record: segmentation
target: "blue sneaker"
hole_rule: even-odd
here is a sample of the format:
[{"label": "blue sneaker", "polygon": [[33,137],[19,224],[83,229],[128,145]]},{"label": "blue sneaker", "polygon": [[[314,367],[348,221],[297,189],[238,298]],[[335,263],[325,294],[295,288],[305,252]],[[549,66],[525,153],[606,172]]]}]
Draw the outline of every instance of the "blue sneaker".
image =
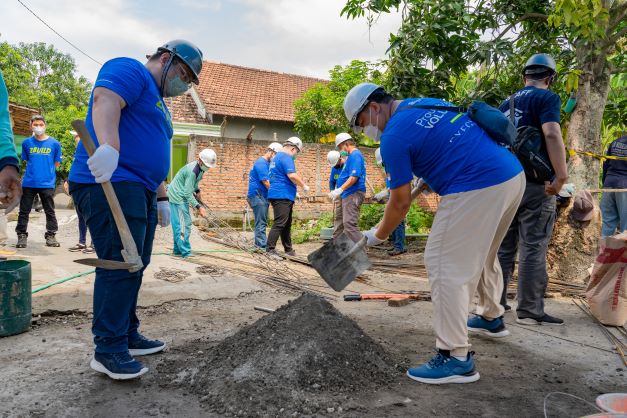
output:
[{"label": "blue sneaker", "polygon": [[492,320],[488,320],[481,316],[477,315],[467,320],[467,326],[469,331],[481,333],[484,335],[494,338],[501,338],[509,335],[509,331],[506,329],[505,324],[502,317]]},{"label": "blue sneaker", "polygon": [[129,341],[128,346],[130,355],[135,356],[139,356],[151,354],[156,353],[161,351],[165,348],[166,344],[158,340],[150,340],[141,335],[140,334],[138,339],[131,341]]},{"label": "blue sneaker", "polygon": [[464,383],[476,382],[480,377],[479,373],[475,370],[473,356],[473,352],[468,353],[466,361],[461,361],[439,350],[436,355],[427,363],[419,367],[411,368],[407,371],[407,376],[416,381],[429,384]]},{"label": "blue sneaker", "polygon": [[126,380],[136,378],[148,372],[148,368],[141,363],[133,359],[129,353],[130,352],[124,352],[120,353],[95,353],[90,363],[90,367],[97,371],[108,375],[111,379],[118,380]]}]

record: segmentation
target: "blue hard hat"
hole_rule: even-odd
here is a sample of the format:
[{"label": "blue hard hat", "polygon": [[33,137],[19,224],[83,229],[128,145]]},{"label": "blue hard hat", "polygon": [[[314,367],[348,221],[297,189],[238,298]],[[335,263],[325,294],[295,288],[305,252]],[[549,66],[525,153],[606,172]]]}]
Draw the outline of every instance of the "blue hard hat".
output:
[{"label": "blue hard hat", "polygon": [[535,54],[528,59],[523,69],[523,74],[528,75],[532,74],[536,74],[545,72],[550,71],[555,74],[556,70],[556,64],[554,59],[549,55],[545,53],[539,53]]},{"label": "blue hard hat", "polygon": [[170,52],[184,62],[192,72],[194,76],[194,83],[197,84],[199,83],[198,77],[202,69],[203,57],[202,51],[196,46],[190,42],[178,39],[170,41],[158,48],[158,51],[166,51]]}]

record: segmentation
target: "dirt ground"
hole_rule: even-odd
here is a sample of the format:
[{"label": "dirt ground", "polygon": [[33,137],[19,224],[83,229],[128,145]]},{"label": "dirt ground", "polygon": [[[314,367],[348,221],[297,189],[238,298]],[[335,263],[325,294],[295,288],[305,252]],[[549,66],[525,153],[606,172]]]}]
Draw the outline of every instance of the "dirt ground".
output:
[{"label": "dirt ground", "polygon": [[[36,320],[30,332],[0,339],[0,417],[134,417],[153,416],[204,417],[236,415],[243,409],[225,396],[220,410],[211,405],[198,389],[187,383],[186,370],[209,366],[224,341],[269,314],[254,310],[255,305],[275,309],[300,295],[279,290],[246,275],[229,272],[229,263],[216,257],[248,257],[239,253],[207,253],[197,256],[205,266],[164,255],[171,245],[171,229],[157,232],[153,261],[146,273],[140,297],[139,315],[145,336],[165,340],[168,346],[165,352],[141,358],[151,370],[139,380],[126,382],[115,382],[91,370],[88,365],[93,351],[90,329],[90,314],[93,273],[36,293],[33,298],[33,309]],[[295,409],[292,404],[282,405],[281,395],[269,403],[266,396],[277,390],[277,384],[266,382],[250,394],[267,391],[264,402],[250,415],[269,416],[362,416],[382,417],[439,416],[443,417],[480,416],[530,417],[543,416],[544,398],[551,392],[565,392],[592,401],[601,393],[627,391],[626,370],[597,326],[567,298],[547,300],[547,312],[565,318],[566,325],[561,327],[525,327],[515,324],[513,314],[505,315],[511,336],[497,341],[475,336],[471,338],[481,379],[476,383],[464,385],[430,386],[417,383],[404,376],[404,367],[420,364],[432,356],[435,339],[431,326],[432,310],[430,302],[417,302],[401,308],[388,307],[384,302],[344,302],[338,297],[330,300],[333,306],[353,321],[392,358],[399,359],[399,372],[389,383],[351,388],[321,388],[316,393],[302,392],[309,409]],[[33,263],[33,287],[89,269],[72,262],[78,256],[66,250],[74,243],[78,228],[70,210],[59,212],[61,249],[43,247],[43,215],[32,219],[28,248],[18,254]],[[369,292],[381,290],[427,290],[429,284],[424,276],[368,273],[368,284],[357,283],[350,285],[350,291]],[[548,417],[582,416],[596,411],[584,402],[556,395],[547,402]],[[195,249],[224,251],[223,247],[203,240],[195,230],[192,242]],[[347,363],[336,372],[348,376],[365,366]],[[309,243],[296,249],[301,255],[314,248],[316,244]],[[308,335],[294,335],[294,344],[305,343]],[[403,259],[416,260],[420,255],[408,254]],[[260,344],[260,350],[268,350],[268,344]],[[212,385],[211,380],[203,380],[201,384]],[[166,269],[176,269],[169,276]],[[9,232],[16,225],[9,223]]]}]

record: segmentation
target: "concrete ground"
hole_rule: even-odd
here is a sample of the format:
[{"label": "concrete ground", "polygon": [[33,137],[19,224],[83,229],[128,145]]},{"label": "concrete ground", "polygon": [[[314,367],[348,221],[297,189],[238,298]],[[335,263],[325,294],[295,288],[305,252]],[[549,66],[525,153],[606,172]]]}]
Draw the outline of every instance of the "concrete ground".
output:
[{"label": "concrete ground", "polygon": [[[184,388],[164,387],[156,367],[164,358],[175,357],[200,338],[217,342],[263,316],[254,306],[277,307],[298,296],[260,283],[251,275],[228,271],[231,264],[215,257],[239,257],[244,263],[248,256],[238,253],[208,253],[195,257],[201,262],[216,267],[204,273],[197,273],[198,264],[166,256],[171,247],[171,229],[158,228],[153,259],[145,275],[139,302],[143,333],[149,337],[164,339],[169,346],[165,353],[141,359],[152,369],[148,374],[132,382],[114,382],[92,371],[88,365],[92,352],[90,321],[93,273],[33,294],[33,311],[37,321],[29,332],[0,340],[0,417],[60,417],[215,416]],[[471,337],[481,381],[472,384],[434,387],[416,383],[401,375],[395,384],[372,393],[357,393],[347,405],[338,404],[334,410],[319,411],[316,415],[375,416],[543,416],[544,399],[550,392],[566,392],[592,402],[601,393],[627,391],[625,368],[598,327],[568,299],[547,299],[547,312],[565,318],[566,326],[524,327],[516,324],[514,314],[505,315],[511,336],[496,341],[480,337]],[[384,302],[344,302],[338,298],[332,302],[339,310],[353,319],[372,337],[388,350],[412,364],[418,364],[431,357],[435,340],[431,326],[432,310],[430,302],[417,302],[401,308],[388,307]],[[44,215],[33,213],[28,248],[18,251],[17,257],[32,261],[34,287],[91,269],[72,262],[74,258],[95,257],[66,251],[77,241],[77,224],[73,210],[58,210],[60,248],[44,247]],[[349,290],[359,292],[387,290],[426,290],[429,284],[424,276],[369,273],[367,283],[353,283]],[[553,395],[548,401],[548,416],[581,416],[595,412],[582,401]],[[195,229],[191,245],[198,250],[225,250],[218,245],[204,240]],[[323,283],[306,268],[293,265],[305,275],[315,290]],[[296,249],[302,254],[315,247],[313,243]],[[10,236],[16,223],[9,222]],[[17,238],[13,235],[8,244],[14,245]]]}]

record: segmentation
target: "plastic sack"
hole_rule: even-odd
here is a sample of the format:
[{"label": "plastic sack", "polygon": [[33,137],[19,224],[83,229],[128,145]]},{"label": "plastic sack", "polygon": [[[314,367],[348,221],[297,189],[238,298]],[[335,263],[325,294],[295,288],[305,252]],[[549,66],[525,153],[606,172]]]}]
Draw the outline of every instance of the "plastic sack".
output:
[{"label": "plastic sack", "polygon": [[618,326],[623,326],[627,320],[627,232],[613,236],[601,239],[600,250],[593,267],[590,280],[586,292],[586,297],[592,313],[603,325]]}]

